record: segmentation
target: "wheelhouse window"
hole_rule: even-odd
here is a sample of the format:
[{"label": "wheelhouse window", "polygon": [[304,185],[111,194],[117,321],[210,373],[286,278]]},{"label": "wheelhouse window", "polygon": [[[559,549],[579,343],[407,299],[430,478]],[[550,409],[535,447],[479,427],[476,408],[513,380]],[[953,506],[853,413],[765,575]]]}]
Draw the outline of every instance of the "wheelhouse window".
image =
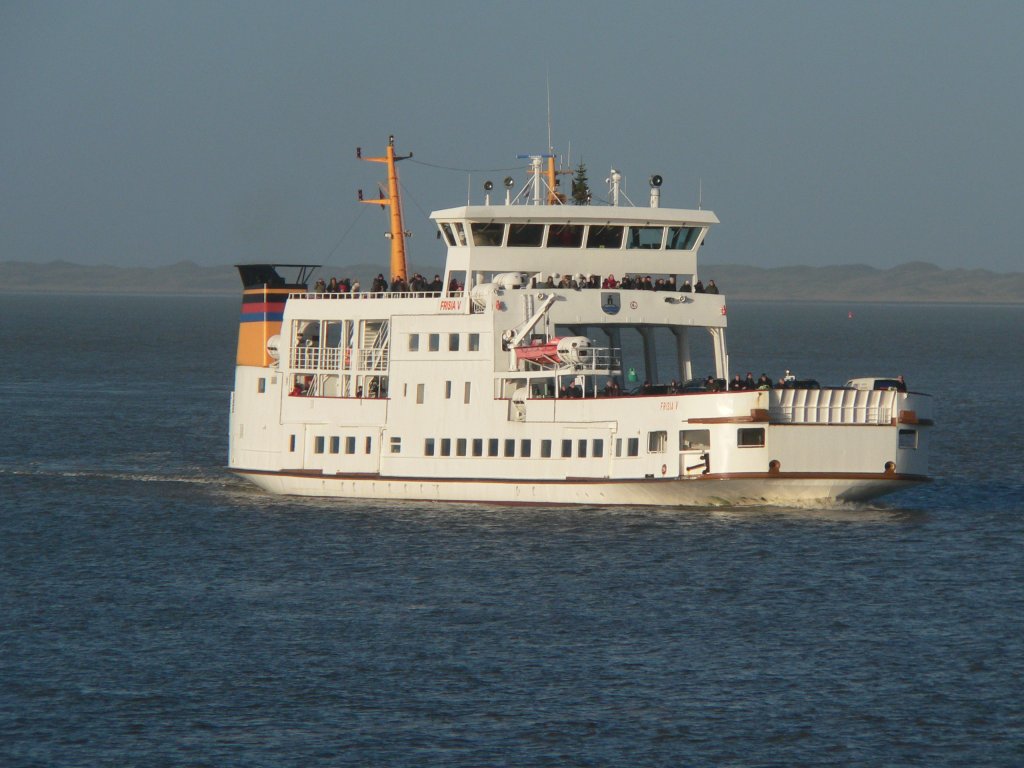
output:
[{"label": "wheelhouse window", "polygon": [[648,433],[648,453],[663,453],[666,451],[667,441],[667,431],[653,431]]},{"label": "wheelhouse window", "polygon": [[668,228],[668,236],[666,247],[672,250],[691,250],[696,246],[702,227],[696,227],[676,226]]},{"label": "wheelhouse window", "polygon": [[763,447],[765,444],[765,432],[764,428],[742,428],[738,430],[738,447]]},{"label": "wheelhouse window", "polygon": [[442,234],[443,238],[448,246],[453,246],[456,242],[454,233],[450,223],[441,223],[439,227]]},{"label": "wheelhouse window", "polygon": [[710,430],[680,430],[679,435],[679,450],[707,450],[710,446]]},{"label": "wheelhouse window", "polygon": [[591,225],[587,237],[587,248],[612,248],[617,249],[621,247],[623,238],[624,227],[612,225]]},{"label": "wheelhouse window", "polygon": [[504,224],[492,223],[471,223],[470,228],[473,238],[474,245],[479,246],[501,246],[504,234]]},{"label": "wheelhouse window", "polygon": [[629,227],[629,237],[627,243],[627,249],[661,249],[663,234],[664,231],[662,227],[654,227],[645,226],[641,227]]},{"label": "wheelhouse window", "polygon": [[584,225],[560,224],[554,224],[549,227],[548,248],[578,248],[582,245],[584,232]]},{"label": "wheelhouse window", "polygon": [[544,226],[540,224],[510,224],[509,227],[507,245],[510,247],[540,247],[543,238]]},{"label": "wheelhouse window", "polygon": [[459,222],[455,222],[453,225],[455,233],[456,243],[463,246],[467,245],[467,239],[463,223]]}]

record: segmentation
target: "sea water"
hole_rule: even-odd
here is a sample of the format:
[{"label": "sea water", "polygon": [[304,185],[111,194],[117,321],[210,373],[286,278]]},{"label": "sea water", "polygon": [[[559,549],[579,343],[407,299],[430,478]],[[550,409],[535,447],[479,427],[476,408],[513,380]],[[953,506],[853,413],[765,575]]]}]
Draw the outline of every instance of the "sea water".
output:
[{"label": "sea water", "polygon": [[935,395],[931,483],[868,505],[788,508],[547,508],[270,497],[224,472],[239,298],[1,295],[0,305],[0,766],[632,765],[1024,765],[1024,496],[1023,307],[730,303],[729,352],[733,372],[793,373],[834,385],[856,375],[905,375],[912,389]]}]

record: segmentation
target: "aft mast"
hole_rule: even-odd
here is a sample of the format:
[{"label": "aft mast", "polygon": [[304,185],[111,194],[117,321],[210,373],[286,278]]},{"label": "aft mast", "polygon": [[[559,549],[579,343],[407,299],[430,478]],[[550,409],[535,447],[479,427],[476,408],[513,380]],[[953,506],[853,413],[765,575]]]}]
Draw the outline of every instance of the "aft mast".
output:
[{"label": "aft mast", "polygon": [[383,198],[383,192],[378,200],[364,200],[360,189],[359,196],[360,202],[390,207],[390,230],[387,236],[391,242],[390,269],[390,278],[392,282],[398,277],[408,279],[408,273],[405,246],[405,237],[410,234],[404,230],[403,226],[399,184],[396,163],[400,160],[411,158],[413,153],[403,156],[396,156],[394,148],[394,136],[390,134],[385,157],[363,157],[358,146],[356,152],[357,158],[371,162],[386,163],[388,170],[388,198]]}]

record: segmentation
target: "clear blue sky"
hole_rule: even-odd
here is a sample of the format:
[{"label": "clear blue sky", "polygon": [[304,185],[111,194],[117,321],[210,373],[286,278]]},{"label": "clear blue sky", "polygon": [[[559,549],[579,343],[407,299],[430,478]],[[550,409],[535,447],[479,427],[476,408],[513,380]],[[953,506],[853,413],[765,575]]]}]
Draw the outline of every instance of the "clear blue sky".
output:
[{"label": "clear blue sky", "polygon": [[1021,230],[1024,186],[1024,3],[1016,2],[412,2],[7,2],[0,4],[0,259],[154,266],[189,259],[206,265],[268,259],[339,264],[386,260],[385,217],[377,208],[355,204],[356,189],[375,190],[382,166],[357,162],[354,148],[380,154],[390,133],[416,158],[401,165],[412,261],[437,264],[443,252],[426,217],[430,210],[461,204],[489,177],[498,181],[521,153],[547,150],[546,82],[550,80],[554,148],[586,163],[598,195],[612,165],[625,173],[627,195],[643,205],[649,174],[664,176],[663,206],[693,206],[701,179],[705,204],[722,218],[704,253],[718,263],[892,266],[911,261],[1003,271],[1024,271]]}]

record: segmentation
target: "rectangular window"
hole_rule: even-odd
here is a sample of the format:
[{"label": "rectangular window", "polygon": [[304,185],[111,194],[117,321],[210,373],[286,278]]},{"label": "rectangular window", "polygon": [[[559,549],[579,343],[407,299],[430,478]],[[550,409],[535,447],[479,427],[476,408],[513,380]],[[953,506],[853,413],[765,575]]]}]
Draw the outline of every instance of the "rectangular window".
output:
[{"label": "rectangular window", "polygon": [[501,246],[504,233],[504,225],[497,223],[472,223],[470,227],[473,238],[474,245],[479,246]]},{"label": "rectangular window", "polygon": [[466,456],[467,450],[467,439],[463,438],[459,438],[456,442],[456,455],[462,457]]},{"label": "rectangular window", "polygon": [[368,435],[365,439],[364,448],[364,453],[368,455],[372,452],[372,437]]},{"label": "rectangular window", "polygon": [[592,442],[592,456],[595,458],[599,458],[603,457],[603,440],[599,439],[594,439]]},{"label": "rectangular window", "polygon": [[432,333],[428,335],[428,347],[429,351],[434,352],[439,351],[440,347],[440,334],[436,333]]},{"label": "rectangular window", "polygon": [[622,457],[622,438],[617,438],[615,442],[615,457]]},{"label": "rectangular window", "polygon": [[918,431],[913,429],[899,429],[899,440],[898,445],[900,449],[918,449]]},{"label": "rectangular window", "polygon": [[764,428],[740,428],[738,431],[738,447],[763,447],[765,444],[765,432]]},{"label": "rectangular window", "polygon": [[434,456],[435,452],[435,440],[432,438],[426,438],[424,442],[424,456]]},{"label": "rectangular window", "polygon": [[710,446],[710,430],[680,430],[679,435],[679,450],[707,450]]},{"label": "rectangular window", "polygon": [[451,399],[452,391],[452,381],[445,381],[445,399]]},{"label": "rectangular window", "polygon": [[441,223],[440,229],[448,246],[453,246],[455,243],[455,237],[450,223]]},{"label": "rectangular window", "polygon": [[416,404],[423,404],[425,397],[425,383],[418,383],[416,393]]},{"label": "rectangular window", "polygon": [[390,454],[400,454],[401,450],[401,437],[393,436],[390,439]]},{"label": "rectangular window", "polygon": [[639,454],[639,437],[632,437],[627,439],[627,457],[637,457]]},{"label": "rectangular window", "polygon": [[668,227],[667,249],[676,250],[692,250],[696,244],[702,228],[700,227],[677,227]]},{"label": "rectangular window", "polygon": [[490,438],[488,442],[488,456],[495,457],[499,455],[499,440],[495,438]]},{"label": "rectangular window", "polygon": [[572,440],[568,439],[563,439],[561,442],[561,456],[564,458],[570,458],[572,455]]},{"label": "rectangular window", "polygon": [[550,458],[552,454],[552,441],[549,439],[543,439],[541,442],[541,458]]},{"label": "rectangular window", "polygon": [[468,333],[467,348],[468,351],[479,351],[480,347],[480,333]]},{"label": "rectangular window", "polygon": [[332,436],[330,439],[330,453],[334,454],[338,454],[340,451],[340,436]]},{"label": "rectangular window", "polygon": [[292,434],[289,441],[289,452],[295,452],[296,448],[296,435]]},{"label": "rectangular window", "polygon": [[641,226],[639,227],[630,227],[627,245],[627,249],[660,249],[664,230],[663,227]]},{"label": "rectangular window", "polygon": [[448,437],[441,440],[441,456],[451,456],[451,441]]},{"label": "rectangular window", "polygon": [[548,248],[578,248],[582,245],[584,229],[584,225],[564,224],[552,224],[549,229],[548,244]]},{"label": "rectangular window", "polygon": [[578,442],[577,454],[579,458],[587,458],[587,439],[579,439]]},{"label": "rectangular window", "polygon": [[470,404],[471,400],[471,382],[468,381],[464,383],[464,404]]},{"label": "rectangular window", "polygon": [[450,333],[448,340],[448,347],[449,351],[459,351],[460,345],[460,335],[457,333]]},{"label": "rectangular window", "polygon": [[667,445],[667,431],[653,431],[648,433],[648,453],[662,453],[666,451]]},{"label": "rectangular window", "polygon": [[324,453],[325,445],[325,440],[324,436],[316,436],[314,442],[314,452],[318,454]]},{"label": "rectangular window", "polygon": [[506,439],[504,442],[504,457],[515,457],[515,439]]},{"label": "rectangular window", "polygon": [[472,455],[475,457],[479,457],[483,455],[483,440],[480,438],[474,438],[472,444]]},{"label": "rectangular window", "polygon": [[621,247],[622,243],[624,228],[622,226],[608,225],[591,225],[587,237],[587,248],[602,248],[617,249]]},{"label": "rectangular window", "polygon": [[409,334],[408,345],[408,350],[412,352],[419,351],[419,334]]},{"label": "rectangular window", "polygon": [[464,225],[460,222],[454,222],[453,225],[455,232],[455,237],[458,245],[464,246],[467,245],[467,240]]},{"label": "rectangular window", "polygon": [[528,458],[531,456],[532,450],[531,440],[527,439],[522,439],[520,442],[520,456],[524,458]]},{"label": "rectangular window", "polygon": [[258,393],[262,394],[266,392],[266,379],[262,377],[258,379],[258,388],[257,386]]},{"label": "rectangular window", "polygon": [[539,247],[542,241],[544,230],[544,225],[540,224],[510,224],[509,227],[507,243],[507,247]]},{"label": "rectangular window", "polygon": [[351,455],[355,454],[356,450],[356,440],[355,436],[347,436],[345,440],[345,452],[347,455]]}]

